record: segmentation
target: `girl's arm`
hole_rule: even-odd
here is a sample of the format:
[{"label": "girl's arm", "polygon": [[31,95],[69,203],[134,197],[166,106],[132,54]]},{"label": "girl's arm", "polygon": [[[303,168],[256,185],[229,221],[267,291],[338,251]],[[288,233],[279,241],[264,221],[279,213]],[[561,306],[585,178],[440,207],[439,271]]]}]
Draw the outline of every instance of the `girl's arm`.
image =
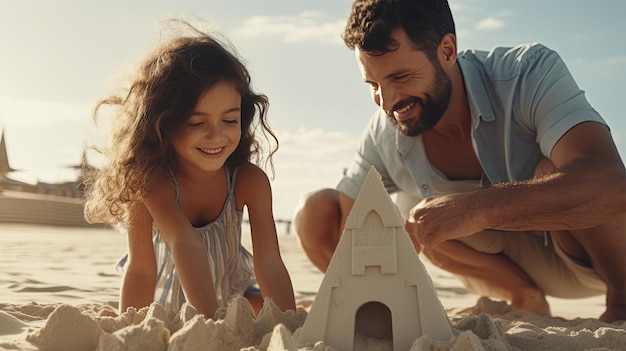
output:
[{"label": "girl's arm", "polygon": [[237,179],[236,194],[240,194],[244,204],[247,205],[251,231],[255,274],[263,297],[269,296],[281,310],[295,310],[295,300],[291,280],[280,254],[275,224],[272,209],[272,196],[270,184],[266,174],[259,168],[251,164],[246,164],[240,168]]},{"label": "girl's arm", "polygon": [[174,262],[179,280],[187,301],[190,304],[207,318],[212,318],[218,306],[207,254],[201,240],[182,210],[176,201],[175,187],[169,179],[165,179],[155,186],[156,191],[144,200],[147,208],[158,227],[162,237],[168,246]]},{"label": "girl's arm", "polygon": [[120,313],[125,312],[128,307],[140,308],[148,306],[153,302],[157,271],[152,239],[152,218],[142,203],[137,202],[132,207],[129,214],[129,226],[127,235],[128,255],[128,263],[123,278],[120,295]]}]

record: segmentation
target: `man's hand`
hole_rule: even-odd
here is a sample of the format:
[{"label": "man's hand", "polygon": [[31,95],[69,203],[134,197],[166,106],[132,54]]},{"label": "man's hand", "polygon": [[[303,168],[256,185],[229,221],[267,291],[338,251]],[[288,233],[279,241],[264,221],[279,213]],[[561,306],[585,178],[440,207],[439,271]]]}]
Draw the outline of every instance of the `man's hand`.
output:
[{"label": "man's hand", "polygon": [[405,229],[409,236],[413,244],[415,249],[418,254],[421,252],[422,246],[418,240],[416,235],[415,234],[414,225],[415,223],[408,220],[405,223]]},{"label": "man's hand", "polygon": [[456,194],[432,196],[424,199],[415,206],[410,212],[405,227],[417,249],[422,245],[428,247],[433,247],[442,242],[447,240],[469,236],[485,229],[483,222],[484,214],[480,214],[473,205],[471,199],[471,193]]}]

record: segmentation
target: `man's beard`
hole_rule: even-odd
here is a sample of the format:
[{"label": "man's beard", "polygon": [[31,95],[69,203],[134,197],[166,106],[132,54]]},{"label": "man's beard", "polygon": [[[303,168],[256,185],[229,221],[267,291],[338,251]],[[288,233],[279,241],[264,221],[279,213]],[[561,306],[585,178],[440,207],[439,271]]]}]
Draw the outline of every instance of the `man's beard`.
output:
[{"label": "man's beard", "polygon": [[[421,134],[433,128],[442,117],[448,107],[452,90],[450,79],[443,70],[439,62],[434,62],[435,72],[435,76],[433,84],[433,95],[429,94],[425,94],[425,99],[414,97],[401,101],[394,106],[393,110],[387,111],[387,115],[392,124],[402,133],[407,136],[413,137]],[[393,112],[399,110],[412,103],[421,105],[421,111],[418,118],[414,118],[401,122],[396,119]]]}]

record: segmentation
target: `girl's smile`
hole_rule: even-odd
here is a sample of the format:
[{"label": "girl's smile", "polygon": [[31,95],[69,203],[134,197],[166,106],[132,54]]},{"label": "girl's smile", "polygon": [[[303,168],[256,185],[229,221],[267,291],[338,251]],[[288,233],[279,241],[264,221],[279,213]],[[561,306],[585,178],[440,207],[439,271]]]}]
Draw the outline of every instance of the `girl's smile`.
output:
[{"label": "girl's smile", "polygon": [[221,147],[219,148],[198,148],[199,151],[207,155],[208,156],[215,156],[221,154],[225,149],[225,147]]},{"label": "girl's smile", "polygon": [[199,98],[194,110],[179,133],[173,140],[173,144],[182,172],[195,173],[195,171],[210,172],[221,169],[228,158],[236,149],[241,139],[241,96],[234,83],[223,79],[205,91]]}]

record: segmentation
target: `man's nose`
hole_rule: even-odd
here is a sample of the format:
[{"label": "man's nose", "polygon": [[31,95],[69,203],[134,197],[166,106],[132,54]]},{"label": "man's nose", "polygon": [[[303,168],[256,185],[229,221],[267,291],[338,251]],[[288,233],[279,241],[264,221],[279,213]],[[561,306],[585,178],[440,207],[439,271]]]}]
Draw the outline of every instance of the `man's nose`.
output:
[{"label": "man's nose", "polygon": [[384,110],[389,112],[393,110],[396,102],[396,93],[392,88],[388,87],[382,88],[384,87],[379,87],[377,94],[377,104]]}]

